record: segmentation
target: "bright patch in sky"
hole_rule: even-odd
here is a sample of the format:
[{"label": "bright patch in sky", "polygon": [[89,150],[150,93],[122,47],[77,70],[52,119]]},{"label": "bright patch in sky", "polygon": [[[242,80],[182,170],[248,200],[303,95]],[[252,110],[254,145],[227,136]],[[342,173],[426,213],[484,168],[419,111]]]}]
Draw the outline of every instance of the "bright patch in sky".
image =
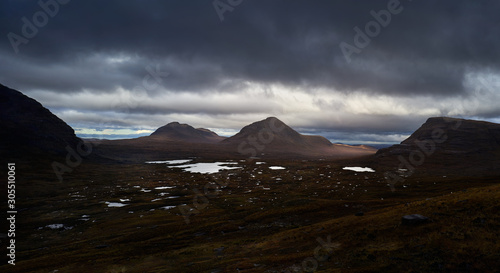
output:
[{"label": "bright patch in sky", "polygon": [[135,134],[139,135],[144,134],[150,134],[155,131],[154,130],[142,129],[138,130],[130,129],[108,129],[98,130],[91,128],[75,128],[75,134],[90,134],[107,136],[112,135],[128,135]]},{"label": "bright patch in sky", "polygon": [[[256,1],[249,1],[226,21],[220,22],[214,11],[210,12],[205,1],[144,1],[140,4],[102,1],[96,13],[94,4],[88,1],[73,1],[68,9],[61,6],[64,21],[54,20],[36,36],[36,44],[12,43],[0,46],[0,59],[9,65],[0,66],[0,83],[16,89],[37,100],[77,131],[77,136],[84,138],[124,139],[145,136],[169,122],[177,121],[198,128],[208,128],[223,136],[232,136],[244,126],[274,115],[300,133],[314,131],[334,142],[358,144],[399,143],[404,135],[412,133],[431,116],[446,116],[499,122],[500,118],[500,68],[497,48],[500,43],[498,16],[500,1],[432,1],[432,10],[426,1],[414,1],[408,8],[415,18],[426,18],[425,22],[417,24],[405,15],[398,15],[397,23],[381,30],[383,34],[360,54],[354,54],[349,62],[339,45],[343,42],[351,44],[356,37],[355,26],[363,28],[371,17],[368,11],[384,9],[388,1],[343,1],[341,5],[334,1],[295,1],[287,13],[282,12],[283,3],[274,0],[264,6]],[[30,18],[40,7],[36,1],[3,1],[0,7],[3,33],[22,31],[19,18],[25,15]],[[91,25],[80,18],[92,17]],[[182,16],[196,11],[196,16]],[[256,17],[266,19],[256,24]]]}]

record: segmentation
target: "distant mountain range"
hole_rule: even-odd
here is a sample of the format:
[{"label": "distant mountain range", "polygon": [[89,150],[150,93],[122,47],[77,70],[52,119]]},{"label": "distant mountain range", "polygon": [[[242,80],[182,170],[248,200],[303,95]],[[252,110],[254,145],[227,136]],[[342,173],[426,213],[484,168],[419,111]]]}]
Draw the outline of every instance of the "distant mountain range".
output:
[{"label": "distant mountain range", "polygon": [[[407,139],[400,144],[378,150],[364,145],[355,146],[333,143],[321,136],[302,135],[275,117],[270,117],[263,120],[255,122],[242,128],[237,134],[231,137],[223,137],[207,129],[194,127],[176,122],[172,122],[158,129],[149,136],[132,139],[99,141],[95,140],[85,140],[92,143],[101,143],[96,151],[100,156],[115,159],[137,160],[192,156],[216,157],[220,158],[233,157],[276,157],[343,158],[363,156],[376,154],[376,160],[393,160],[402,156],[407,158],[420,152],[427,156],[432,155],[437,161],[444,157],[495,160],[500,157],[500,124],[478,121],[440,117],[430,118]],[[38,154],[63,155],[67,153],[66,147],[76,147],[82,140],[76,137],[73,129],[35,100],[24,95],[20,92],[0,85],[0,125],[2,129],[0,133],[0,152],[2,156]]]},{"label": "distant mountain range", "polygon": [[123,140],[111,140],[102,142],[101,149],[109,150],[102,155],[112,154],[121,159],[132,159],[123,151],[119,151],[125,146],[134,151],[134,155],[143,159],[149,158],[158,159],[168,157],[176,157],[195,156],[227,158],[272,157],[288,158],[300,157],[317,158],[346,158],[374,154],[376,149],[366,146],[352,146],[332,143],[324,137],[318,136],[302,135],[275,117],[270,117],[264,120],[256,122],[244,127],[235,135],[231,137],[223,137],[207,129],[201,128],[197,129],[187,124],[181,124],[177,122],[173,122],[159,128],[149,136]]}]

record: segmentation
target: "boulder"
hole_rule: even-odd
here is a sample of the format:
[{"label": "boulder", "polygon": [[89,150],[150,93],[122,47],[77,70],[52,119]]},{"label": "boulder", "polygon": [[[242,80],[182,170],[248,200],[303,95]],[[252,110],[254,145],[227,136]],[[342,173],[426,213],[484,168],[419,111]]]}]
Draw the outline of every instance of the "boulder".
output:
[{"label": "boulder", "polygon": [[413,226],[425,223],[429,221],[429,218],[419,214],[413,214],[411,215],[406,215],[402,217],[402,224],[405,225],[409,226]]}]

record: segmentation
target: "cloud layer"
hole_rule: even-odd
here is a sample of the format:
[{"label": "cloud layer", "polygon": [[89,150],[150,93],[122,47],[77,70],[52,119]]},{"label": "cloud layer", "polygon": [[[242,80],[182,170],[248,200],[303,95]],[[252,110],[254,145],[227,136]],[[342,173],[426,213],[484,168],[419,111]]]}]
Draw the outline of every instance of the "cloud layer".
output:
[{"label": "cloud layer", "polygon": [[[500,4],[496,1],[366,1],[244,1],[83,1],[43,0],[38,3],[34,1],[5,1],[0,4],[0,31],[4,38],[0,41],[0,82],[34,97],[74,127],[92,129],[111,128],[141,130],[150,130],[175,120],[222,131],[239,129],[248,123],[273,115],[304,131],[339,132],[344,139],[357,139],[360,134],[378,141],[385,134],[389,140],[415,130],[427,117],[445,115],[495,120],[500,117],[499,99],[500,73],[500,18],[497,14]],[[346,57],[341,48],[342,43],[355,47],[356,51]],[[218,13],[213,3],[226,3],[230,9]],[[391,14],[391,7],[400,11]]]}]

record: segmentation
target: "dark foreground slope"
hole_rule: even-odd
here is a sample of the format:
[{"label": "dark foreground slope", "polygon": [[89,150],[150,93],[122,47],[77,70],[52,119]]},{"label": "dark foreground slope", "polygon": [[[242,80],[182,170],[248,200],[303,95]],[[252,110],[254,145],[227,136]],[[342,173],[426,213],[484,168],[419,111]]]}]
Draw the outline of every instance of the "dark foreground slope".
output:
[{"label": "dark foreground slope", "polygon": [[32,155],[62,155],[66,153],[66,146],[75,147],[81,141],[75,134],[73,129],[68,125],[35,100],[26,96],[20,92],[1,85],[0,86],[0,155],[4,157],[26,158]]}]

